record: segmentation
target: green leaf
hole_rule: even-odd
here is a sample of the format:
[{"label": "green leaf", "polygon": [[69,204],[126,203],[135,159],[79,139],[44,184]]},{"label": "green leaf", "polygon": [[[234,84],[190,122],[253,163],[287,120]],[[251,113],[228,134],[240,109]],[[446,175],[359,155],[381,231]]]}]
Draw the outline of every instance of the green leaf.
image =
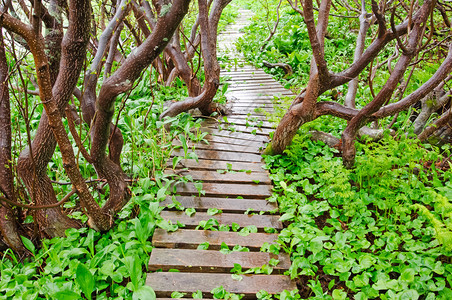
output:
[{"label": "green leaf", "polygon": [[140,286],[137,290],[133,292],[132,299],[135,300],[154,300],[156,299],[156,295],[153,289],[149,286]]},{"label": "green leaf", "polygon": [[334,291],[333,289],[332,295],[333,299],[336,300],[343,300],[347,299],[347,293],[344,291],[339,289],[335,289]]},{"label": "green leaf", "polygon": [[242,276],[238,274],[232,274],[231,276],[233,280],[238,281],[239,281],[243,280],[243,276]]},{"label": "green leaf", "polygon": [[186,294],[187,293],[183,293],[176,291],[175,291],[171,293],[171,298],[183,298]]},{"label": "green leaf", "polygon": [[53,296],[54,299],[74,300],[77,300],[81,298],[81,295],[69,290],[63,290],[65,291],[60,291],[55,293]]},{"label": "green leaf", "polygon": [[76,270],[76,281],[80,286],[84,294],[88,299],[92,299],[91,295],[94,290],[95,285],[95,281],[93,276],[89,269],[83,264],[81,263],[80,262]]},{"label": "green leaf", "polygon": [[209,248],[209,244],[208,242],[204,242],[200,244],[199,244],[197,248],[197,250],[207,250]]},{"label": "green leaf", "polygon": [[27,250],[28,249],[34,256],[35,254],[35,249],[36,251],[34,244],[27,238],[23,236],[21,236],[21,239],[23,243]]},{"label": "green leaf", "polygon": [[409,283],[414,281],[415,273],[416,273],[415,270],[411,268],[406,268],[401,274],[399,280],[404,281]]},{"label": "green leaf", "polygon": [[208,208],[207,213],[208,215],[213,216],[217,214],[223,213],[222,212],[222,210],[215,208]]},{"label": "green leaf", "polygon": [[198,291],[192,294],[192,298],[195,299],[202,299],[203,297],[202,293],[199,289]]},{"label": "green leaf", "polygon": [[193,208],[186,208],[185,210],[185,214],[190,217],[196,213],[196,210]]}]

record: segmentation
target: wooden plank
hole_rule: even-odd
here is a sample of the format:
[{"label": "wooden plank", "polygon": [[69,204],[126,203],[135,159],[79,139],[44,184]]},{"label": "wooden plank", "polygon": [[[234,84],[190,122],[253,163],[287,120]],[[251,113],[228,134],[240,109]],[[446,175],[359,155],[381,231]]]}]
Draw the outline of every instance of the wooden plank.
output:
[{"label": "wooden plank", "polygon": [[264,172],[247,172],[227,172],[229,171],[218,172],[215,170],[178,170],[166,169],[165,174],[189,175],[195,180],[201,180],[204,182],[231,183],[246,183],[250,184],[254,183],[261,184],[271,184],[271,181],[268,176],[268,173]]},{"label": "wooden plank", "polygon": [[282,229],[282,223],[279,221],[280,215],[250,215],[231,213],[221,213],[212,216],[205,212],[197,212],[191,216],[188,216],[184,211],[162,211],[161,216],[163,219],[168,220],[175,224],[178,222],[185,225],[187,229],[193,229],[199,225],[201,221],[207,221],[210,219],[214,219],[218,221],[219,225],[232,225],[232,223],[237,223],[240,227],[255,226],[262,231],[266,227],[271,227],[277,229]]},{"label": "wooden plank", "polygon": [[182,207],[187,208],[194,208],[198,211],[203,212],[207,211],[210,208],[216,208],[221,210],[226,213],[238,212],[243,213],[251,209],[252,211],[257,212],[262,212],[273,211],[277,209],[276,203],[265,201],[267,200],[255,199],[247,199],[225,198],[200,197],[192,196],[176,196],[171,197],[169,196],[162,202],[160,202],[160,206],[166,206],[174,204],[173,197],[175,201],[179,202]]},{"label": "wooden plank", "polygon": [[265,116],[265,113],[263,112],[272,113],[273,111],[274,110],[262,109],[257,109],[259,108],[251,109],[246,109],[236,108],[232,108],[231,113],[238,115],[242,115],[253,116],[258,115]]},{"label": "wooden plank", "polygon": [[245,147],[249,147],[250,151],[254,148],[258,152],[260,153],[260,149],[264,147],[265,146],[265,142],[261,141],[253,141],[240,139],[232,137],[210,135],[205,138],[210,142],[217,143],[223,143],[227,144],[240,146]]},{"label": "wooden plank", "polygon": [[203,132],[208,132],[208,133],[213,135],[231,137],[239,139],[254,141],[259,142],[266,142],[270,139],[266,136],[260,135],[255,135],[246,133],[234,132],[209,128],[201,128],[202,133]]},{"label": "wooden plank", "polygon": [[164,272],[168,272],[171,269],[176,269],[182,272],[190,272],[229,273],[236,263],[242,266],[242,270],[247,270],[253,268],[258,268],[269,264],[270,259],[274,259],[279,260],[279,263],[273,267],[273,274],[281,273],[290,268],[290,257],[286,254],[277,255],[268,253],[258,252],[239,252],[235,251],[228,254],[224,254],[218,251],[212,250],[175,249],[170,249],[154,248],[151,253],[149,264],[149,271],[156,271],[160,269]]},{"label": "wooden plank", "polygon": [[223,82],[231,84],[232,83],[242,83],[255,82],[270,83],[275,82],[275,79],[269,75],[262,75],[256,74],[248,76],[247,75],[243,75],[239,74],[241,75],[232,75],[234,76],[226,75],[221,75],[222,79],[224,80]]},{"label": "wooden plank", "polygon": [[154,247],[167,248],[171,248],[196,249],[201,244],[206,242],[209,243],[209,249],[216,250],[221,248],[222,243],[226,244],[229,247],[233,247],[237,245],[249,248],[252,251],[259,251],[263,244],[266,243],[272,244],[277,240],[278,236],[277,234],[258,233],[251,233],[246,236],[242,236],[235,232],[199,230],[180,229],[174,232],[168,232],[162,228],[157,228],[154,233],[152,243]]},{"label": "wooden plank", "polygon": [[271,90],[267,91],[258,89],[259,90],[241,91],[235,91],[227,92],[226,95],[235,96],[236,98],[240,98],[242,96],[246,97],[245,96],[249,97],[256,96],[256,97],[261,96],[294,96],[294,95],[290,90],[282,89],[281,89],[277,91]]},{"label": "wooden plank", "polygon": [[220,71],[220,76],[224,76],[227,75],[231,76],[243,74],[250,75],[256,75],[254,74],[261,75],[270,75],[266,73],[261,69],[259,69],[251,67],[252,68],[246,67],[248,68],[243,67],[239,67],[235,68],[233,65],[232,67],[228,69],[224,69]]},{"label": "wooden plank", "polygon": [[[237,152],[224,151],[222,150],[218,151],[214,149],[210,150],[195,149],[195,153],[199,158],[209,160],[220,160],[229,161],[252,162],[259,162],[262,160],[262,156],[257,154],[247,153],[242,153],[238,154]],[[173,150],[172,156],[185,156],[183,149]],[[192,150],[188,150],[189,153],[193,152]]]},{"label": "wooden plank", "polygon": [[276,82],[260,83],[260,81],[255,80],[256,83],[252,83],[252,81],[248,81],[244,83],[237,83],[233,85],[232,84],[228,85],[227,91],[228,93],[240,91],[245,90],[255,91],[274,90],[281,90],[285,88]]},{"label": "wooden plank", "polygon": [[270,90],[271,91],[255,90],[251,90],[247,91],[232,91],[227,93],[226,95],[233,96],[239,99],[242,97],[244,98],[257,97],[267,96],[276,97],[295,96],[294,95],[291,91],[285,90],[278,91],[278,92]]},{"label": "wooden plank", "polygon": [[[249,170],[253,172],[267,172],[262,168],[265,165],[262,163],[255,163],[235,162],[217,161],[211,160],[207,160],[199,159],[197,163],[195,160],[189,159],[185,159],[180,161],[176,168],[187,168],[197,170],[227,170],[238,171],[243,170],[247,171]],[[167,164],[168,167],[172,167],[172,161],[169,161]]]},{"label": "wooden plank", "polygon": [[236,101],[237,102],[230,103],[235,107],[254,108],[258,107],[258,108],[262,107],[263,108],[272,108],[274,107],[273,103],[267,102],[269,103],[260,103]]},{"label": "wooden plank", "polygon": [[267,121],[261,120],[255,120],[252,118],[243,118],[231,117],[227,116],[225,122],[225,119],[220,119],[218,120],[222,123],[220,124],[226,124],[239,125],[251,127],[258,127],[271,129],[275,129],[275,125]]},{"label": "wooden plank", "polygon": [[239,84],[228,86],[227,92],[245,91],[252,91],[261,92],[269,90],[270,92],[286,90],[280,84],[275,82],[276,83],[258,84]]},{"label": "wooden plank", "polygon": [[247,133],[255,135],[259,135],[268,136],[271,132],[275,131],[275,129],[271,129],[259,127],[247,126],[240,125],[226,124],[217,124],[219,123],[213,124],[213,123],[206,126],[208,128],[213,128],[218,129],[224,131],[236,132]]},{"label": "wooden plank", "polygon": [[[267,198],[271,196],[271,187],[266,185],[249,184],[217,183],[203,183],[202,186],[203,196],[210,197],[238,197],[263,199]],[[189,183],[178,184],[176,188],[176,194],[184,196],[185,195],[198,195],[200,194],[198,190],[193,183],[189,182]]]},{"label": "wooden plank", "polygon": [[241,95],[243,96],[237,95],[229,95],[231,96],[225,95],[228,100],[228,101],[233,103],[240,102],[251,102],[268,101],[282,101],[281,98],[293,98],[296,96],[294,95],[290,96],[272,95]]},{"label": "wooden plank", "polygon": [[[263,144],[259,144],[259,146],[254,146],[254,147],[238,145],[230,144],[229,143],[209,141],[209,144],[203,142],[199,143],[189,143],[187,147],[191,148],[209,150],[209,149],[218,150],[223,150],[233,152],[247,153],[260,154],[261,152],[258,148]],[[173,141],[173,145],[177,146],[181,146],[181,143],[178,141]]]},{"label": "wooden plank", "polygon": [[282,275],[242,275],[240,280],[234,280],[230,274],[217,274],[195,273],[171,272],[156,272],[147,275],[146,284],[152,287],[158,297],[169,297],[173,291],[177,291],[185,293],[193,293],[199,290],[210,295],[210,291],[221,286],[228,292],[236,294],[244,294],[246,299],[255,298],[255,294],[261,290],[265,290],[270,294],[277,294],[287,290],[295,290],[296,286],[295,282],[290,280],[290,277]]},{"label": "wooden plank", "polygon": [[248,106],[252,105],[257,106],[269,106],[282,105],[274,100],[256,100],[252,99],[248,100],[242,99],[238,99],[236,100],[232,100],[228,102],[229,105],[238,106]]}]

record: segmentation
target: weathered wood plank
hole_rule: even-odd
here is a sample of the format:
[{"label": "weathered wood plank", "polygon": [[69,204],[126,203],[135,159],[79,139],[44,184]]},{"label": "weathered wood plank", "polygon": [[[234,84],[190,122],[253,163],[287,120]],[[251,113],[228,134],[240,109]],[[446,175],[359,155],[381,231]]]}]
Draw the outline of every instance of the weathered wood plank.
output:
[{"label": "weathered wood plank", "polygon": [[246,236],[242,236],[235,232],[214,231],[204,230],[198,230],[180,229],[174,232],[168,232],[163,229],[157,228],[154,233],[152,243],[154,247],[167,248],[174,248],[195,249],[202,243],[209,242],[209,249],[215,250],[219,249],[224,242],[229,248],[237,245],[249,248],[252,251],[258,251],[264,243],[272,244],[277,240],[278,236],[277,234],[258,233],[251,233]]},{"label": "weathered wood plank", "polygon": [[[262,156],[257,154],[248,153],[244,153],[238,154],[237,152],[233,152],[221,150],[218,151],[214,149],[210,150],[195,149],[195,153],[199,158],[209,160],[221,160],[228,161],[251,162],[259,162],[262,160]],[[180,149],[173,151],[172,156],[185,156],[183,149]],[[191,149],[187,152],[193,152]]]},{"label": "weathered wood plank", "polygon": [[206,171],[208,170],[178,170],[166,169],[165,174],[189,175],[195,180],[201,180],[204,182],[229,183],[268,184],[267,185],[271,184],[271,180],[269,178],[268,173],[264,172],[247,172],[236,172],[222,171],[218,172],[215,170]]},{"label": "weathered wood plank", "polygon": [[272,83],[276,81],[270,76],[268,75],[253,75],[249,76],[239,75],[230,76],[226,75],[222,75],[223,80],[226,79],[224,82],[230,84],[236,84],[234,83],[242,84],[258,82],[265,83]]},{"label": "weathered wood plank", "polygon": [[229,86],[227,90],[229,92],[228,93],[240,91],[248,92],[249,91],[261,92],[265,91],[266,92],[270,92],[287,91],[279,84],[254,85],[238,84],[233,86]]},{"label": "weathered wood plank", "polygon": [[193,196],[168,196],[163,202],[159,202],[161,206],[166,206],[174,204],[173,197],[175,201],[179,202],[182,207],[187,208],[194,208],[198,211],[203,212],[207,211],[210,208],[216,208],[221,210],[226,213],[236,212],[243,213],[249,210],[256,212],[262,212],[273,211],[277,209],[277,205],[274,203],[259,199],[247,199],[225,198],[199,197]]},{"label": "weathered wood plank", "polygon": [[229,117],[229,116],[225,118],[227,119],[219,119],[220,124],[226,124],[239,125],[251,127],[258,127],[271,129],[275,129],[275,125],[267,121],[261,120],[256,120],[251,117],[252,118],[245,118]]},{"label": "weathered wood plank", "polygon": [[246,133],[256,135],[268,136],[271,132],[275,131],[275,129],[271,129],[259,127],[247,126],[242,125],[226,124],[220,124],[216,123],[218,124],[206,124],[205,128],[211,128],[218,129],[222,131],[238,132],[242,133]]},{"label": "weathered wood plank", "polygon": [[232,137],[219,136],[213,135],[208,135],[206,138],[209,142],[222,143],[233,145],[248,147],[251,149],[253,148],[256,149],[260,154],[260,148],[262,148],[266,145],[264,141],[253,141],[240,139]]},{"label": "weathered wood plank", "polygon": [[[202,186],[203,195],[207,197],[235,197],[254,198],[263,199],[267,198],[271,196],[271,187],[266,185],[248,184],[234,184],[230,183],[226,184],[207,183],[203,183]],[[176,190],[176,194],[184,196],[185,195],[198,195],[200,194],[198,190],[192,182],[177,185]]]},{"label": "weathered wood plank", "polygon": [[239,252],[235,251],[228,254],[224,254],[215,250],[172,249],[153,248],[148,266],[150,271],[156,271],[160,269],[165,273],[171,269],[176,269],[182,272],[192,272],[227,273],[237,264],[241,265],[243,271],[252,268],[258,268],[269,264],[270,259],[275,259],[280,261],[273,269],[274,273],[280,273],[286,270],[290,267],[290,257],[286,254],[282,254],[278,255],[260,252]]},{"label": "weathered wood plank", "polygon": [[280,215],[250,215],[231,213],[222,213],[211,216],[205,212],[197,212],[191,216],[188,216],[184,211],[162,211],[161,216],[163,219],[171,221],[174,225],[178,222],[185,225],[187,229],[192,229],[198,226],[201,221],[207,221],[210,219],[216,219],[220,225],[232,225],[232,223],[236,223],[241,227],[245,227],[253,225],[259,229],[263,229],[266,227],[271,227],[277,229],[282,229],[282,223],[279,221]]},{"label": "weathered wood plank", "polygon": [[244,294],[246,298],[254,297],[261,290],[265,290],[270,294],[275,294],[283,292],[285,290],[295,290],[296,286],[295,282],[290,280],[289,276],[279,275],[242,275],[241,280],[234,280],[230,274],[217,274],[195,273],[169,272],[160,272],[148,274],[146,284],[152,287],[158,297],[169,297],[173,291],[177,291],[187,293],[192,293],[199,290],[203,293],[209,294],[212,289],[222,286],[227,292],[238,294]]},{"label": "weathered wood plank", "polygon": [[259,142],[268,142],[269,138],[267,136],[259,135],[255,135],[246,133],[234,132],[224,130],[220,130],[211,128],[201,128],[202,133],[203,132],[207,132],[212,135],[221,136],[231,137],[239,139],[254,141]]},{"label": "weathered wood plank", "polygon": [[[245,146],[225,143],[220,141],[218,142],[212,141],[207,138],[206,138],[209,142],[209,144],[203,142],[199,143],[189,143],[187,147],[191,148],[195,147],[195,149],[214,150],[220,151],[223,150],[233,152],[247,153],[260,154],[261,151],[258,149],[263,145],[261,144],[254,146]],[[181,146],[181,143],[177,141],[174,141],[172,145]]]},{"label": "weathered wood plank", "polygon": [[277,97],[286,96],[294,96],[294,95],[291,91],[284,89],[279,89],[278,91],[272,90],[268,90],[268,91],[257,89],[259,90],[241,91],[234,91],[228,92],[227,91],[226,96],[234,96],[239,99],[242,97],[249,97],[270,96]]},{"label": "weathered wood plank", "polygon": [[[264,164],[262,163],[256,163],[234,162],[221,161],[207,160],[199,159],[197,163],[195,160],[189,159],[182,159],[175,168],[187,168],[197,170],[225,170],[240,171],[242,170],[254,172],[266,172],[263,168]],[[172,161],[167,162],[167,167],[172,167]]]},{"label": "weathered wood plank", "polygon": [[259,107],[266,108],[272,108],[275,106],[271,103],[262,103],[244,102],[234,102],[233,105],[235,107],[252,108],[257,108],[255,107],[261,108]]}]

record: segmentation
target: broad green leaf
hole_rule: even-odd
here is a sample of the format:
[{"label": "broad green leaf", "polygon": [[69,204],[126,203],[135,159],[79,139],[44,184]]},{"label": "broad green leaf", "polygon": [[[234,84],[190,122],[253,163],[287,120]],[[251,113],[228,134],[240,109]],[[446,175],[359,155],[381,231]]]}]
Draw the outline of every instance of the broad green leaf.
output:
[{"label": "broad green leaf", "polygon": [[80,286],[84,294],[88,299],[92,299],[91,295],[94,290],[95,285],[95,281],[93,276],[89,269],[84,265],[84,264],[80,263],[79,264],[76,271],[76,281]]}]

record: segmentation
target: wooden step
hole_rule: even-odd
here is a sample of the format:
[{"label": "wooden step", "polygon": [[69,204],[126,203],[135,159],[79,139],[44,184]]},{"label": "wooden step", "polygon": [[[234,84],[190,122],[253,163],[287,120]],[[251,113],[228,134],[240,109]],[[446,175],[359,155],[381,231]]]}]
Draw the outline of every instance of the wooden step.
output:
[{"label": "wooden step", "polygon": [[227,116],[226,119],[221,118],[219,120],[221,124],[234,124],[246,126],[260,127],[265,128],[274,129],[276,126],[272,123],[265,120],[251,117],[249,118],[241,118],[233,116]]},{"label": "wooden step", "polygon": [[[177,168],[187,168],[197,170],[223,170],[242,171],[240,170],[255,172],[267,172],[263,168],[264,164],[262,163],[237,162],[217,161],[213,160],[209,160],[199,159],[198,162],[192,159],[182,159],[177,166]],[[168,167],[172,167],[172,161],[169,161],[167,164]]]},{"label": "wooden step", "polygon": [[[185,208],[194,208],[198,211],[203,212],[207,211],[210,208],[216,208],[221,210],[227,213],[234,212],[238,212],[243,213],[247,211],[258,212],[264,212],[273,211],[277,209],[277,205],[274,203],[259,199],[246,199],[224,198],[201,197],[187,196],[174,196],[174,200],[180,203],[181,206]],[[173,204],[173,197],[168,196],[163,202],[159,202],[161,206],[167,206]]]},{"label": "wooden step", "polygon": [[252,141],[240,139],[228,136],[223,136],[209,135],[205,138],[210,142],[219,142],[232,145],[233,146],[235,145],[248,147],[251,149],[255,149],[260,152],[260,148],[261,148],[265,146],[265,142],[261,141]]},{"label": "wooden step", "polygon": [[[267,137],[270,133],[274,131],[276,129],[271,129],[255,127],[251,126],[236,125],[220,124],[212,124],[207,126],[210,128],[216,128],[222,130],[233,132],[246,133],[254,135],[262,135]],[[249,108],[248,107],[236,107],[236,109],[241,109],[245,110]],[[255,108],[250,108],[251,109],[255,110],[253,109]],[[261,107],[264,108],[266,107]]]},{"label": "wooden step", "polygon": [[233,132],[224,130],[220,130],[211,128],[201,128],[201,131],[206,132],[213,135],[220,136],[232,137],[234,138],[253,141],[258,142],[268,142],[269,140],[268,136],[250,134],[250,133]]},{"label": "wooden step", "polygon": [[[272,192],[271,190],[271,186],[266,185],[250,184],[216,183],[202,183],[202,189],[203,193],[201,195],[209,197],[238,197],[251,198],[264,199],[270,197]],[[200,195],[200,193],[193,183],[189,182],[189,183],[178,184],[176,187],[176,194],[184,196],[185,195]]]},{"label": "wooden step", "polygon": [[250,173],[243,172],[225,171],[219,172],[216,170],[177,170],[167,169],[164,174],[174,174],[186,176],[188,175],[192,176],[193,180],[201,180],[204,182],[229,183],[266,184],[271,184],[271,180],[269,178],[268,173],[264,172],[253,172],[248,172]]},{"label": "wooden step", "polygon": [[279,221],[280,215],[249,215],[233,213],[221,213],[212,216],[205,212],[195,212],[192,216],[188,216],[184,211],[162,211],[161,216],[163,219],[168,220],[175,224],[178,222],[186,226],[183,228],[192,229],[198,227],[201,221],[207,221],[210,219],[216,219],[220,225],[231,225],[234,223],[238,224],[240,227],[255,226],[261,231],[267,227],[278,229],[282,229],[282,223]]},{"label": "wooden step", "polygon": [[154,233],[152,243],[154,247],[163,248],[172,248],[195,249],[201,244],[207,242],[209,245],[209,249],[216,250],[221,248],[222,243],[224,243],[229,247],[233,247],[237,245],[249,248],[252,251],[259,251],[263,244],[266,243],[273,244],[278,238],[278,234],[256,233],[251,233],[246,236],[242,236],[235,232],[199,230],[180,229],[174,232],[168,232],[162,228],[157,228]]},{"label": "wooden step", "polygon": [[187,273],[177,272],[158,272],[147,275],[146,284],[152,287],[158,297],[169,297],[173,291],[185,293],[193,293],[199,290],[203,293],[209,294],[213,289],[222,286],[228,292],[236,294],[244,294],[244,299],[254,298],[259,291],[264,290],[271,294],[277,294],[287,290],[295,290],[296,286],[295,282],[290,280],[289,276],[279,275],[242,275],[238,281],[229,274]]},{"label": "wooden step", "polygon": [[229,273],[232,268],[234,268],[234,264],[239,264],[243,271],[253,268],[259,268],[265,265],[269,265],[270,259],[275,259],[279,261],[277,265],[273,267],[273,274],[280,274],[290,268],[290,257],[286,254],[282,254],[278,255],[260,252],[242,252],[234,251],[225,255],[217,250],[172,249],[154,248],[152,251],[148,266],[150,271],[162,270],[163,272],[167,272],[171,269],[175,269],[181,272],[189,272]]},{"label": "wooden step", "polygon": [[[206,150],[200,149],[195,149],[194,153],[196,154],[198,158],[202,159],[211,160],[217,160],[217,161],[221,160],[230,162],[234,161],[243,162],[262,162],[262,156],[258,154],[245,153],[241,153],[226,151],[222,150],[218,151],[215,149],[210,149]],[[173,150],[172,156],[179,156],[184,157],[185,154],[183,149]],[[187,151],[190,153],[194,151],[191,149]]]},{"label": "wooden step", "polygon": [[[259,142],[259,146],[247,146],[237,145],[221,142],[217,142],[207,139],[210,143],[208,144],[204,142],[193,144],[195,143],[189,143],[187,147],[191,148],[207,150],[223,150],[233,152],[245,153],[260,154],[259,147],[261,147],[261,145]],[[173,145],[177,146],[181,146],[181,143],[179,141],[175,141],[174,140]]]}]

